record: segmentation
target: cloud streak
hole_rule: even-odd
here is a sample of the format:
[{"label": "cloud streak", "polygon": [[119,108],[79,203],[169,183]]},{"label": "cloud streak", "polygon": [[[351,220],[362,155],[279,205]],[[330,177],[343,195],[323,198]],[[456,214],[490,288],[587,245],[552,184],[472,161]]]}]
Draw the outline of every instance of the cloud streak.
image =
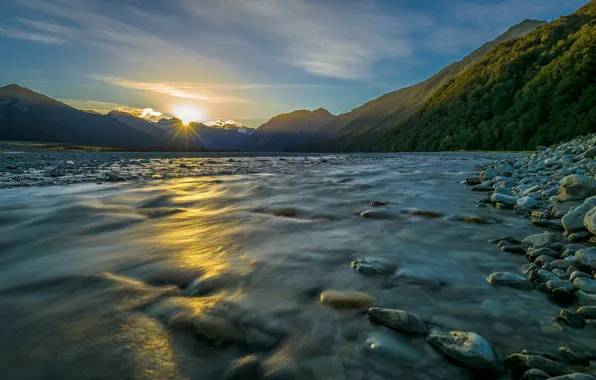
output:
[{"label": "cloud streak", "polygon": [[60,38],[41,34],[33,32],[11,28],[4,28],[0,27],[0,35],[10,38],[52,45],[63,45],[69,42],[64,39]]}]

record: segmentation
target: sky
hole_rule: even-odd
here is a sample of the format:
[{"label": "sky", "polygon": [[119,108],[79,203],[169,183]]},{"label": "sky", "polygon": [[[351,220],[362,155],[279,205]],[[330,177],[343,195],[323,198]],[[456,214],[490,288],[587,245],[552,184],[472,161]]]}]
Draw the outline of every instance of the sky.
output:
[{"label": "sky", "polygon": [[582,0],[218,0],[0,0],[0,86],[16,83],[65,102],[75,107],[105,112],[120,108],[147,118],[176,115],[203,120],[235,120],[253,127],[277,114],[299,109],[325,108],[334,113],[343,113],[386,93],[421,81],[527,18],[551,21],[574,11],[589,1]]}]

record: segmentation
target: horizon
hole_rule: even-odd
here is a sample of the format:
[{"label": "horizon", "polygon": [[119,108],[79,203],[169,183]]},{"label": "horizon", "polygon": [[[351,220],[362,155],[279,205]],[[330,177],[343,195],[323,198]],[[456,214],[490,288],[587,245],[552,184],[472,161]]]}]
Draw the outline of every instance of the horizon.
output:
[{"label": "horizon", "polygon": [[435,1],[422,5],[409,1],[326,2],[322,4],[307,0],[253,2],[219,1],[205,3],[181,0],[170,3],[127,1],[117,7],[113,2],[61,0],[12,0],[0,17],[0,46],[11,53],[0,65],[0,83],[16,83],[80,109],[104,113],[119,109],[150,120],[162,117],[176,117],[188,122],[233,121],[254,129],[275,115],[295,110],[324,108],[335,114],[345,113],[384,94],[420,82],[526,19],[552,20],[570,13],[585,4],[586,0],[458,1],[447,6]]}]

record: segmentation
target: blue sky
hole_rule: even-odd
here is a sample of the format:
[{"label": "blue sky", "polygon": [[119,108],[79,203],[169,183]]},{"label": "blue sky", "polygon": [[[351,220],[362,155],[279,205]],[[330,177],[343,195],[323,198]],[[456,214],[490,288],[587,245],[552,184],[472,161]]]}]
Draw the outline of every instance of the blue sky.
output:
[{"label": "blue sky", "polygon": [[587,2],[583,0],[266,0],[1,0],[0,25],[0,85],[17,83],[79,107],[106,111],[118,107],[127,109],[150,108],[168,115],[182,107],[200,109],[203,118],[244,120],[266,118],[296,109],[312,109],[323,107],[334,113],[346,112],[380,95],[424,80],[454,60],[458,60],[483,43],[494,38],[511,26],[527,18],[551,20],[572,12]]}]

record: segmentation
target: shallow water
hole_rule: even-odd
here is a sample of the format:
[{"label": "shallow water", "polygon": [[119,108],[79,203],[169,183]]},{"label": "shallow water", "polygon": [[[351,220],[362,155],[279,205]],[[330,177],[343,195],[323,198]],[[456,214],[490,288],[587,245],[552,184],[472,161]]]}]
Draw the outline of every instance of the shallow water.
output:
[{"label": "shallow water", "polygon": [[[448,359],[420,337],[398,333],[369,322],[364,310],[330,308],[317,302],[324,289],[355,290],[371,294],[375,305],[411,311],[426,321],[445,328],[476,332],[491,342],[501,356],[525,349],[549,351],[572,341],[580,343],[594,339],[593,332],[549,331],[547,322],[561,310],[538,292],[491,288],[484,278],[494,271],[519,271],[526,258],[503,253],[485,241],[505,234],[521,237],[542,231],[506,211],[475,207],[482,194],[470,193],[458,182],[474,173],[473,164],[489,162],[486,155],[365,155],[321,157],[235,157],[233,163],[223,156],[211,165],[250,167],[231,174],[99,184],[0,189],[0,374],[6,379],[223,379],[232,361],[252,353],[261,358],[267,378],[276,379],[469,379],[480,375]],[[160,301],[182,293],[176,301],[199,316],[217,316],[242,336],[224,344],[197,338],[186,330],[166,325],[163,315],[171,310]],[[349,267],[352,260],[367,257],[382,257],[398,265],[398,274],[390,278],[365,277]],[[368,208],[371,200],[388,201],[391,220],[365,220],[357,215]],[[448,220],[452,215],[498,217],[498,224],[484,225],[467,224]],[[189,297],[188,285],[197,278],[217,278],[200,295]],[[432,219],[400,213],[405,208],[438,211],[446,217]],[[179,167],[175,156],[170,167]]]}]

